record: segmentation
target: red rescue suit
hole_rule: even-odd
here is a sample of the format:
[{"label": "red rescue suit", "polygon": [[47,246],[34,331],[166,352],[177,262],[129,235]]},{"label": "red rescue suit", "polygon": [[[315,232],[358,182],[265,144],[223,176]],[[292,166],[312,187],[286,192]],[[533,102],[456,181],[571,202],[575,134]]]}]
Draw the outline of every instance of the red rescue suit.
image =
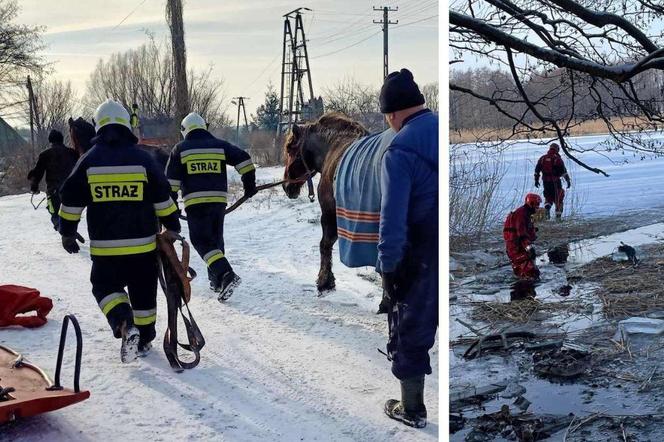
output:
[{"label": "red rescue suit", "polygon": [[556,214],[559,218],[563,211],[563,201],[565,196],[565,192],[562,186],[561,180],[564,176],[569,188],[570,179],[562,159],[558,152],[555,148],[550,148],[549,151],[538,160],[535,170],[535,181],[538,182],[541,172],[544,190],[545,206],[547,213],[550,209],[555,203]]},{"label": "red rescue suit", "polygon": [[526,250],[536,238],[536,231],[530,216],[535,213],[534,209],[525,204],[509,214],[505,220],[503,234],[505,242],[507,254],[511,262],[515,275],[520,278],[525,278],[538,279],[540,273],[531,254],[530,250]]}]

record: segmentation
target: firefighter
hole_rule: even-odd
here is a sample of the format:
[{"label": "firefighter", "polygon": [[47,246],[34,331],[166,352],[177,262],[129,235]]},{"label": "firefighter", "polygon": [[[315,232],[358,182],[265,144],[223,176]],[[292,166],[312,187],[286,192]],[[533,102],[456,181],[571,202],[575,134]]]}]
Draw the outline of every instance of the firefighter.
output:
[{"label": "firefighter", "polygon": [[536,194],[530,193],[526,195],[525,204],[509,214],[505,220],[503,234],[507,253],[513,268],[514,273],[518,278],[535,280],[539,279],[540,272],[535,263],[536,253],[532,243],[536,240],[536,229],[532,221],[531,217],[538,209],[542,201],[541,197]]},{"label": "firefighter", "polygon": [[190,239],[195,249],[206,263],[211,289],[218,293],[219,302],[229,298],[241,280],[233,270],[225,254],[223,229],[225,212],[227,201],[227,185],[226,164],[234,166],[241,176],[245,196],[250,197],[256,193],[255,168],[248,153],[226,141],[216,138],[207,130],[208,125],[200,115],[192,112],[183,119],[181,125],[181,132],[184,139],[173,148],[166,167],[166,174],[177,199],[177,192],[181,191],[188,222]]},{"label": "firefighter", "polygon": [[165,235],[173,241],[180,229],[177,207],[170,195],[170,187],[162,169],[152,159],[149,154],[136,147],[137,140],[131,130],[129,113],[121,104],[109,99],[97,108],[94,115],[96,136],[92,141],[94,146],[79,161],[61,188],[60,226],[63,248],[69,253],[77,253],[80,249],[73,239],[83,210],[87,206],[87,220],[90,243],[92,293],[106,318],[115,337],[122,339],[121,360],[126,363],[149,351],[155,335],[157,282],[158,276],[156,241],[159,221],[166,227]]},{"label": "firefighter", "polygon": [[381,203],[377,270],[381,273],[384,291],[383,295],[388,306],[388,337],[387,354],[392,363],[392,373],[401,383],[401,400],[391,399],[385,403],[384,410],[389,417],[419,429],[426,425],[427,413],[424,401],[424,383],[426,374],[431,374],[429,350],[433,347],[438,323],[438,116],[424,107],[425,101],[410,71],[403,69],[388,75],[380,92],[380,107],[390,127],[397,133],[383,157],[381,168]]},{"label": "firefighter", "polygon": [[555,213],[556,219],[560,220],[563,212],[563,203],[565,192],[562,187],[561,178],[565,178],[568,190],[571,185],[571,181],[559,152],[559,144],[552,143],[547,153],[538,159],[534,175],[535,187],[539,187],[540,183],[540,173],[542,176],[545,202],[546,218],[550,220],[550,209],[555,203]]},{"label": "firefighter", "polygon": [[78,155],[76,151],[64,145],[64,141],[63,134],[53,128],[48,135],[48,141],[52,146],[40,153],[35,167],[29,172],[28,177],[32,194],[39,194],[39,184],[45,173],[47,201],[47,208],[51,216],[51,221],[56,231],[58,230],[60,199],[59,191],[60,187],[72,170],[78,159]]}]

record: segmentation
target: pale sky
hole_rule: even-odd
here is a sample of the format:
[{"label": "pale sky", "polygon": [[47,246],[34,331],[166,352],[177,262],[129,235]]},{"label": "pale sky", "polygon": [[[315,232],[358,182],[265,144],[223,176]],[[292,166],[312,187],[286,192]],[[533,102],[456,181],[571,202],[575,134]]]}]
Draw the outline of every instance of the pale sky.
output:
[{"label": "pale sky", "polygon": [[[298,7],[310,7],[304,16],[315,95],[321,95],[325,87],[329,87],[345,77],[351,77],[362,83],[378,86],[382,83],[382,52],[383,38],[380,25],[371,22],[382,18],[382,12],[373,12],[373,6],[399,6],[399,11],[390,13],[390,19],[400,21],[389,28],[390,71],[405,67],[411,69],[419,86],[438,80],[438,0],[388,0],[383,3],[361,0],[184,0],[185,37],[189,67],[204,68],[214,65],[214,75],[224,79],[226,96],[248,95],[247,111],[252,113],[263,100],[267,82],[272,81],[278,91],[280,80],[283,21],[284,14]],[[169,35],[165,20],[165,0],[18,0],[21,8],[17,23],[47,26],[44,38],[46,59],[53,63],[54,77],[63,80],[70,80],[79,95],[83,95],[87,80],[99,59],[138,46],[147,41],[146,30],[154,33],[158,41]],[[229,114],[235,119],[234,107],[229,103]]]}]

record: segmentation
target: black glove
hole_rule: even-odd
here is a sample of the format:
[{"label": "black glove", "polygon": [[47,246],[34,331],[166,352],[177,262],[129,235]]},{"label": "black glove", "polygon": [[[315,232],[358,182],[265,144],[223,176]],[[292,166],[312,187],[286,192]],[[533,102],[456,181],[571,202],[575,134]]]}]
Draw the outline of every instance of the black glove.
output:
[{"label": "black glove", "polygon": [[540,184],[539,180],[535,180],[535,187],[538,188],[539,188]]},{"label": "black glove", "polygon": [[567,188],[568,190],[571,186],[571,180],[567,180]]},{"label": "black glove", "polygon": [[257,193],[255,177],[255,171],[250,171],[243,175],[242,174],[242,179],[244,190],[244,198],[250,198]]},{"label": "black glove", "polygon": [[396,302],[396,276],[394,272],[387,272],[382,274],[383,293],[381,302],[378,309],[377,314],[386,313],[390,310],[392,305]]},{"label": "black glove", "polygon": [[529,256],[530,259],[533,260],[537,258],[536,252],[533,246],[531,245],[527,247],[526,250],[528,252]]},{"label": "black glove", "polygon": [[65,250],[70,254],[74,253],[78,253],[80,249],[77,242],[76,243],[76,238],[73,236],[62,236],[62,245]]},{"label": "black glove", "polygon": [[37,195],[35,194],[39,194],[40,192],[38,185],[37,186],[33,185],[32,185],[30,189],[31,193]]}]

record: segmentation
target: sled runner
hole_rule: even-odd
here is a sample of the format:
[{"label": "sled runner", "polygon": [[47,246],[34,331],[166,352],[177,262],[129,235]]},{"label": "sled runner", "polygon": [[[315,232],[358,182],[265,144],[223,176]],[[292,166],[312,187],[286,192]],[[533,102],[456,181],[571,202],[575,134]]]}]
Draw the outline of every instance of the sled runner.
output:
[{"label": "sled runner", "polygon": [[[66,315],[63,320],[54,383],[42,369],[24,359],[21,354],[7,347],[0,345],[0,424],[20,418],[24,418],[59,409],[82,401],[89,398],[90,391],[80,391],[79,382],[82,352],[82,337],[80,328],[76,319],[73,315]],[[73,324],[77,342],[74,375],[74,389],[63,388],[60,382],[61,368],[69,321]]]},{"label": "sled runner", "polygon": [[[173,244],[162,235],[158,233],[157,240],[159,255],[159,280],[167,299],[168,321],[168,327],[164,335],[163,348],[166,356],[172,368],[178,372],[196,367],[200,361],[200,350],[205,346],[205,341],[188,307],[191,296],[191,290],[190,281],[194,279],[197,274],[188,266],[190,253],[188,244],[184,239],[180,238],[182,246],[182,262],[178,257]],[[178,310],[182,318],[187,334],[188,344],[179,343],[177,335]],[[182,361],[178,355],[178,346],[185,350],[194,354],[194,360],[190,362]],[[183,303],[187,311],[187,316],[182,309]]]}]

